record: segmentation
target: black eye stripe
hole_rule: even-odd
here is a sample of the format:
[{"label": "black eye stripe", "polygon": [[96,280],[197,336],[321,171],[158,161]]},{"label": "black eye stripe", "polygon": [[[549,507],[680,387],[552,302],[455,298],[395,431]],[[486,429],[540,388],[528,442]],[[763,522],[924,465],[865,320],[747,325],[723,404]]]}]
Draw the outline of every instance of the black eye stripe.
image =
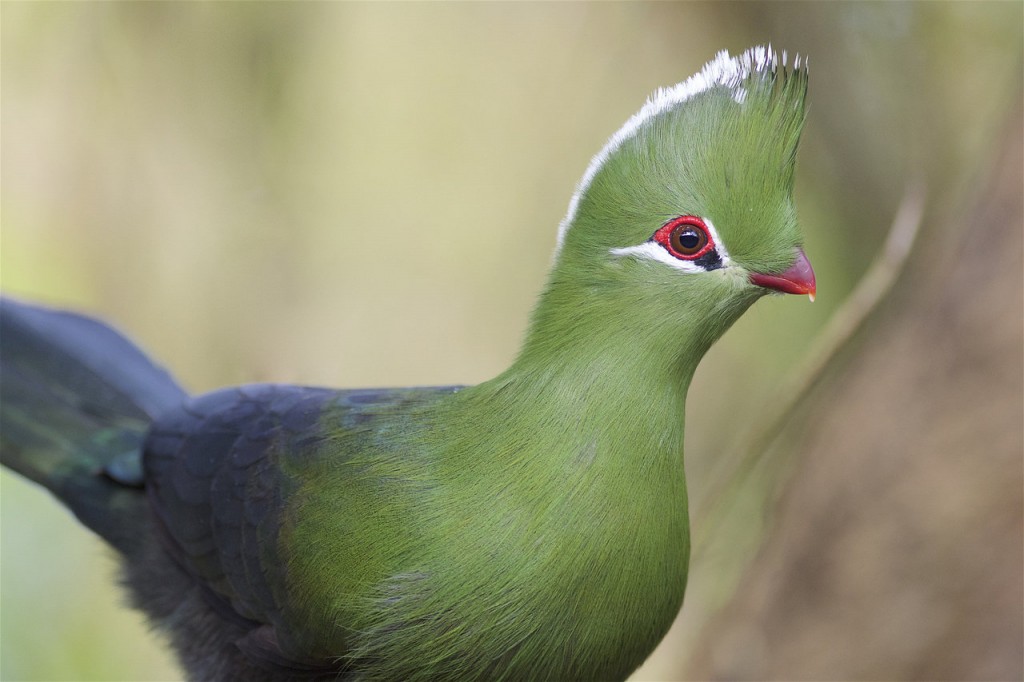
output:
[{"label": "black eye stripe", "polygon": [[694,261],[695,264],[706,270],[713,270],[722,267],[722,260],[720,255],[717,250],[713,249],[707,253]]}]

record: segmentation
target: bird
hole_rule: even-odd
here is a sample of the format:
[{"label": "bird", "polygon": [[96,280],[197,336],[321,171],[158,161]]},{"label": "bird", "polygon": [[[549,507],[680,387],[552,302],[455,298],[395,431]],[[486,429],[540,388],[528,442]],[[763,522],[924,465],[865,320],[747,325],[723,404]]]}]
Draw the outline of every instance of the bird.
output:
[{"label": "bird", "polygon": [[270,682],[289,680],[615,680],[629,676],[659,643],[682,607],[691,552],[683,451],[685,396],[701,357],[754,302],[769,294],[816,295],[816,283],[793,202],[797,146],[806,117],[807,63],[768,46],[717,55],[692,77],[654,93],[590,160],[561,220],[551,269],[514,362],[496,377],[472,386],[342,389],[272,384],[242,385],[193,396],[119,331],[86,315],[2,297],[0,310],[0,457],[5,465],[46,488],[116,551],[129,600],[167,640],[189,679]]}]

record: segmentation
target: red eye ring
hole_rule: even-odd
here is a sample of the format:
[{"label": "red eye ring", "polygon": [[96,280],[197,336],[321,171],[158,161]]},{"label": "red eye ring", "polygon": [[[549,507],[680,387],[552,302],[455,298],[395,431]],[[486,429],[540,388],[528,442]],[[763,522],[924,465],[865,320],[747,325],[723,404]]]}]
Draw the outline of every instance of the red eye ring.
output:
[{"label": "red eye ring", "polygon": [[687,215],[672,219],[655,232],[653,239],[662,246],[673,256],[682,260],[697,260],[716,247],[705,222],[697,216]]}]

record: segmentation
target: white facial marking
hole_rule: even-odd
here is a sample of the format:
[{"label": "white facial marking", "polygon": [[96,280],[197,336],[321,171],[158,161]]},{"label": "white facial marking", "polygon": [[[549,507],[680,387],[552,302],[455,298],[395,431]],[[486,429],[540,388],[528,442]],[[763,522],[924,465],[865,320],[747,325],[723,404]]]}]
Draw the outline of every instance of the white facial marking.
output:
[{"label": "white facial marking", "polygon": [[705,272],[705,270],[693,262],[674,257],[662,246],[655,242],[649,241],[638,245],[611,249],[609,253],[620,257],[631,256],[641,259],[656,261],[678,270],[692,273]]},{"label": "white facial marking", "polygon": [[[740,104],[746,99],[746,90],[742,83],[751,73],[774,69],[786,65],[786,53],[781,58],[769,45],[751,48],[737,57],[730,57],[727,51],[722,51],[699,72],[683,82],[669,88],[661,88],[651,95],[642,108],[627,121],[592,159],[580,181],[570,201],[567,213],[560,224],[555,255],[556,260],[567,233],[576,216],[579,201],[596,175],[613,152],[636,133],[644,124],[659,114],[675,107],[698,94],[717,86],[723,86],[731,89],[733,99]],[[665,254],[677,264],[685,263]]]},{"label": "white facial marking", "polygon": [[[693,261],[677,258],[669,253],[662,245],[652,240],[649,240],[637,245],[610,249],[610,253],[615,256],[622,257],[630,256],[640,259],[650,260],[659,262],[681,271],[691,273],[702,273],[707,271]],[[726,248],[711,221],[702,217],[715,248],[721,259],[721,267],[729,267],[732,263]]]}]

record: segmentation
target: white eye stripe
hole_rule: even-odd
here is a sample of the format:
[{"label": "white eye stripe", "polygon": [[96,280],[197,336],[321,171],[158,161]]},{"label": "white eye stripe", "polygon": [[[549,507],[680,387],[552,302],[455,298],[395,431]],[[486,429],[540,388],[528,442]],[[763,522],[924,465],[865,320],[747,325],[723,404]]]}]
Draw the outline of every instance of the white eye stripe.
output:
[{"label": "white eye stripe", "polygon": [[[640,244],[631,246],[609,249],[612,255],[620,257],[628,256],[660,262],[681,271],[694,273],[708,271],[694,261],[677,258],[673,256],[660,244],[656,242],[652,238]],[[711,221],[706,218],[702,218],[715,249],[721,259],[721,267],[731,266],[731,260],[724,245]]]},{"label": "white eye stripe", "polygon": [[656,261],[685,272],[705,272],[705,269],[699,266],[694,262],[677,258],[669,254],[665,248],[656,242],[650,241],[638,245],[611,249],[610,253],[618,257],[631,256],[641,259]]}]

